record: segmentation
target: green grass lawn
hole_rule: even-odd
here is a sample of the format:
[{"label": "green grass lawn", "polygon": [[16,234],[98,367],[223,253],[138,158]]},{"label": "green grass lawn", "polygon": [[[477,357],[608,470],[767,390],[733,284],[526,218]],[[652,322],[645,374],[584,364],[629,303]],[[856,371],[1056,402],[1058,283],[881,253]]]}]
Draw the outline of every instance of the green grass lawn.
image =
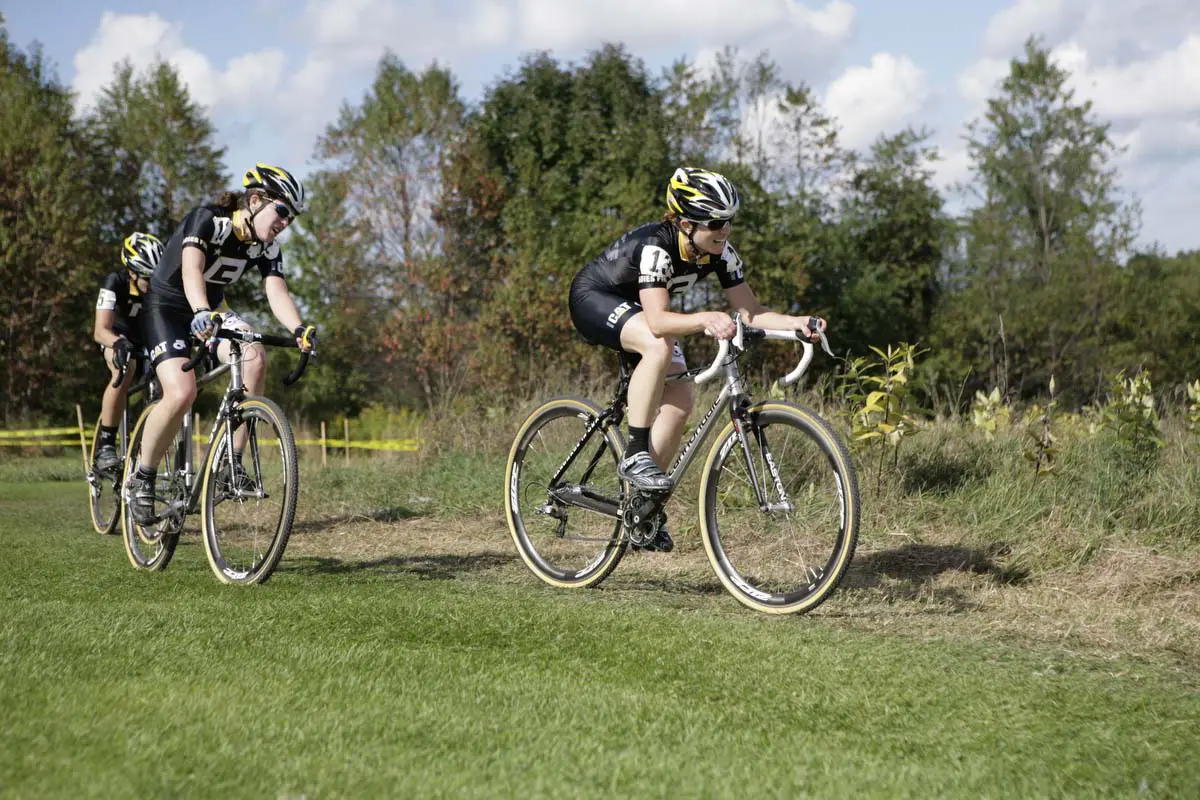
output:
[{"label": "green grass lawn", "polygon": [[[129,566],[119,539],[96,536],[87,521],[83,485],[46,468],[32,479],[0,483],[0,794],[7,797],[148,796],[324,797],[347,796],[911,797],[946,796],[1200,796],[1200,698],[1192,672],[1137,654],[1047,646],[1017,637],[947,635],[935,614],[924,631],[915,609],[895,607],[896,633],[884,605],[866,630],[847,612],[860,606],[854,591],[837,595],[815,616],[775,619],[749,613],[718,591],[627,590],[615,576],[612,590],[554,593],[500,555],[427,553],[418,557],[326,557],[299,533],[272,582],[246,590],[217,584],[194,535],[185,536],[167,572],[141,575]],[[407,512],[388,519],[384,544],[406,536]],[[502,523],[491,544],[504,551]],[[368,524],[349,521],[346,536]]]}]

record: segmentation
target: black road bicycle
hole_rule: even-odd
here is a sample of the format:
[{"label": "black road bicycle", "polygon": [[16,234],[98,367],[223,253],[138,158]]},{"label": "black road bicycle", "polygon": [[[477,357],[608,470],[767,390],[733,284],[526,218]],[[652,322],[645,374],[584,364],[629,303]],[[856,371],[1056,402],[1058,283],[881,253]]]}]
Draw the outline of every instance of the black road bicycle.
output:
[{"label": "black road bicycle", "polygon": [[[224,583],[259,584],[268,580],[283,554],[293,525],[298,493],[298,467],[293,429],[278,405],[268,398],[246,394],[243,378],[244,342],[279,347],[297,347],[293,337],[266,335],[247,330],[220,328],[182,369],[190,371],[215,350],[219,338],[231,341],[229,360],[197,379],[199,387],[228,372],[231,378],[216,414],[204,459],[197,467],[194,462],[192,415],[186,414],[180,431],[159,462],[155,490],[156,521],[144,527],[134,521],[126,495],[122,518],[125,547],[130,561],[136,569],[155,571],[166,568],[177,546],[186,515],[200,511],[204,548],[213,573]],[[157,403],[150,403],[140,415],[129,442],[127,464],[138,464],[145,422]],[[308,364],[309,353],[303,353],[294,372],[283,378],[284,386],[296,383]],[[240,470],[234,459],[235,436],[246,437]]]},{"label": "black road bicycle", "polygon": [[[771,615],[812,611],[834,591],[851,562],[858,534],[859,498],[855,472],[844,443],[834,429],[811,408],[778,400],[755,402],[742,384],[737,361],[748,347],[767,338],[801,342],[804,354],[795,369],[778,382],[784,387],[793,384],[809,366],[814,346],[794,333],[748,328],[737,318],[737,336],[721,343],[712,365],[674,377],[700,384],[723,372],[725,384],[668,471],[677,486],[725,409],[730,415],[707,454],[700,485],[699,515],[703,546],[720,581],[735,598],[748,607]],[[524,562],[541,580],[555,587],[597,587],[615,568],[630,545],[647,545],[654,537],[668,494],[636,492],[617,476],[617,465],[625,446],[619,429],[627,401],[630,365],[622,353],[619,380],[613,401],[604,409],[584,397],[555,397],[536,408],[520,426],[508,456],[504,505],[512,537]],[[821,344],[831,354],[823,332]]]},{"label": "black road bicycle", "polygon": [[122,461],[106,469],[96,470],[94,466],[96,453],[99,443],[101,422],[97,420],[86,456],[87,462],[86,478],[89,489],[89,504],[91,520],[96,531],[103,535],[115,534],[121,515],[125,458],[128,445],[130,406],[137,396],[145,392],[150,402],[157,400],[161,395],[153,370],[149,368],[148,356],[144,350],[140,354],[134,355],[118,366],[118,373],[111,384],[115,388],[121,385],[132,362],[134,366],[141,365],[141,376],[128,390],[126,403],[118,424],[116,450]]}]

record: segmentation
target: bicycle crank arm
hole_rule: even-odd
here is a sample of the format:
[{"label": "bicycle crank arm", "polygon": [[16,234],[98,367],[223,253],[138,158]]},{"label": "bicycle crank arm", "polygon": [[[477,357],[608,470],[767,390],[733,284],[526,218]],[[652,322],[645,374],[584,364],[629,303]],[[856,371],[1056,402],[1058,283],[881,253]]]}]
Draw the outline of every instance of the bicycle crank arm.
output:
[{"label": "bicycle crank arm", "polygon": [[556,500],[566,505],[577,507],[596,512],[614,518],[618,517],[618,503],[577,484],[565,484],[549,490],[549,495]]},{"label": "bicycle crank arm", "polygon": [[154,516],[153,521],[150,525],[156,525],[173,517],[184,511],[188,501],[176,501],[166,505],[165,509],[160,513]]}]

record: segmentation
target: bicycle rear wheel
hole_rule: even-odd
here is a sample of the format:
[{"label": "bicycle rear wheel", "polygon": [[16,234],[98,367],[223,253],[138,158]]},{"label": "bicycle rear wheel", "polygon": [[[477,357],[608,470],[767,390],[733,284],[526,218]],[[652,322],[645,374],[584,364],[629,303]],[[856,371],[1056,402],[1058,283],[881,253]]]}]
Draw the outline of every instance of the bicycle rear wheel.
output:
[{"label": "bicycle rear wheel", "polygon": [[[232,418],[221,422],[205,465],[201,502],[204,545],[211,568],[221,582],[237,584],[258,584],[267,582],[283,554],[294,522],[298,491],[298,465],[292,428],[278,405],[266,398],[251,396],[242,401],[232,412]],[[246,434],[240,471],[231,458],[232,442],[240,429]]]},{"label": "bicycle rear wheel", "polygon": [[114,535],[120,520],[124,462],[101,472],[94,469],[95,458],[99,443],[101,422],[97,420],[88,454],[88,467],[87,478],[89,489],[89,504],[91,521],[95,530],[102,535]]},{"label": "bicycle rear wheel", "polygon": [[723,430],[709,453],[700,490],[702,539],[711,564],[727,590],[743,604],[758,611],[775,614],[810,612],[834,591],[851,562],[857,539],[859,514],[857,482],[850,457],[836,432],[812,410],[791,403],[769,402],[749,408],[743,437],[737,434],[732,423]]},{"label": "bicycle rear wheel", "polygon": [[[134,521],[128,502],[123,501],[121,514],[124,544],[130,563],[139,570],[156,571],[165,569],[174,554],[183,525],[188,496],[179,436],[172,440],[158,465],[155,489],[157,513],[165,515],[154,526],[141,526]],[[151,403],[143,411],[130,438],[126,463],[135,469],[140,459],[144,425],[156,403]]]},{"label": "bicycle rear wheel", "polygon": [[[506,472],[505,510],[512,537],[524,562],[539,579],[555,587],[578,588],[596,586],[613,571],[625,552],[626,542],[617,513],[622,489],[616,466],[624,445],[614,427],[594,430],[584,443],[585,430],[602,412],[595,404],[583,398],[563,397],[551,400],[534,411],[520,427],[510,451]],[[551,480],[570,457],[571,461],[560,479],[552,487]]]}]

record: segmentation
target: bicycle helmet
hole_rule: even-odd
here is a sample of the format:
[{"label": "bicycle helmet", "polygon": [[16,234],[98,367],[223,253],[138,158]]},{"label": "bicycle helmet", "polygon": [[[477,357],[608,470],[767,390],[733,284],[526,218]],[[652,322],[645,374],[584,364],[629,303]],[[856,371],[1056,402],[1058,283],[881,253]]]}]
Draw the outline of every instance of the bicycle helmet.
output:
[{"label": "bicycle helmet", "polygon": [[143,278],[149,278],[162,255],[164,251],[164,246],[158,238],[150,234],[136,232],[125,238],[121,256],[122,262],[135,276]]},{"label": "bicycle helmet", "polygon": [[243,185],[248,190],[261,190],[273,199],[280,200],[287,204],[297,215],[307,210],[307,196],[303,183],[286,170],[260,162],[244,174]]},{"label": "bicycle helmet", "polygon": [[672,174],[667,191],[667,208],[683,219],[694,222],[731,219],[738,211],[740,200],[739,194],[731,182],[721,174],[697,168],[681,167]]}]

